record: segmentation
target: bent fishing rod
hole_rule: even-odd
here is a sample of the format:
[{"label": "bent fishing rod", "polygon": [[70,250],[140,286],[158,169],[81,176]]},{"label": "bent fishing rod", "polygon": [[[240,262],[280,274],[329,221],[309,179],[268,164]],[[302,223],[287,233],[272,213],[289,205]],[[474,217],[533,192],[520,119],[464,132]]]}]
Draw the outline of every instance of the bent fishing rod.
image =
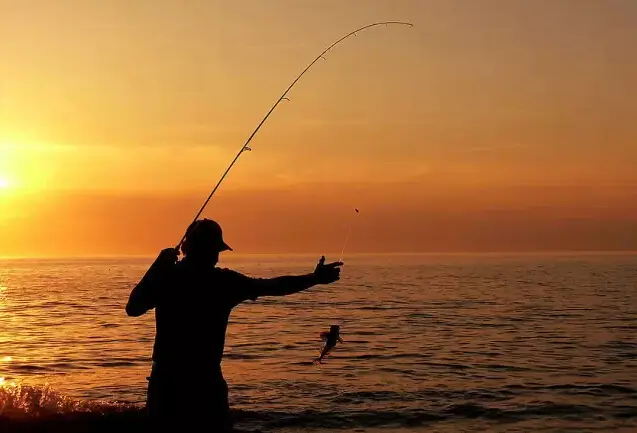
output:
[{"label": "bent fishing rod", "polygon": [[[219,187],[237,161],[244,152],[253,150],[248,146],[256,134],[272,113],[283,100],[288,100],[287,95],[295,85],[315,63],[321,59],[325,59],[324,55],[337,45],[349,37],[354,36],[358,33],[372,27],[383,25],[400,25],[413,27],[413,24],[407,22],[393,21],[385,21],[370,24],[359,28],[342,37],[333,43],[314,59],[296,78],[289,86],[270,109],[240,149],[211,192],[190,225],[196,222],[203,212]],[[186,231],[175,249],[178,251],[186,239],[188,232]]]}]

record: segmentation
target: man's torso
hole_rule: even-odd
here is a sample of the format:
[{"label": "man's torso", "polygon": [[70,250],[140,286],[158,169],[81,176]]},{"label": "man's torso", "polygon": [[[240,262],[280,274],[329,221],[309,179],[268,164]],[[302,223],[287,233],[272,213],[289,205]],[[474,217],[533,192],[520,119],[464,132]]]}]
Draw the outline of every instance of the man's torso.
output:
[{"label": "man's torso", "polygon": [[156,335],[153,356],[154,361],[165,366],[203,365],[207,369],[220,367],[225,343],[225,338],[228,321],[232,309],[246,298],[246,282],[250,279],[235,272],[212,267],[202,268],[181,262],[176,264],[169,274],[167,283],[163,285],[158,296],[156,308]]}]

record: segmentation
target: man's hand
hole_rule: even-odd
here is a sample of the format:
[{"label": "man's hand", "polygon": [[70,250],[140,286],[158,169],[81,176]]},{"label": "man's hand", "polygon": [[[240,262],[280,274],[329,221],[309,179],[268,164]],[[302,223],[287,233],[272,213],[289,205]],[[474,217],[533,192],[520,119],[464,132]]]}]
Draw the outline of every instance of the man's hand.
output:
[{"label": "man's hand", "polygon": [[333,262],[325,265],[325,256],[322,256],[318,263],[313,275],[315,277],[317,284],[329,284],[334,282],[340,279],[340,268],[343,264],[343,262]]},{"label": "man's hand", "polygon": [[171,263],[176,263],[180,254],[179,250],[174,248],[167,248],[163,250],[162,250],[159,255],[157,259],[157,262],[161,262],[162,264]]},{"label": "man's hand", "polygon": [[148,278],[160,278],[166,271],[171,269],[177,262],[180,254],[178,249],[172,248],[166,248],[161,251],[155,260],[152,264],[147,272]]}]

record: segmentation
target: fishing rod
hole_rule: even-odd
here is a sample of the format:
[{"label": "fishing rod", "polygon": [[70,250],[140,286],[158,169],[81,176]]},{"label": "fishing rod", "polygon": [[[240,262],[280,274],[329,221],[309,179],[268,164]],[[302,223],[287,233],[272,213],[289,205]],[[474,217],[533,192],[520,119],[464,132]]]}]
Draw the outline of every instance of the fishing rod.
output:
[{"label": "fishing rod", "polygon": [[[280,103],[282,100],[287,100],[286,95],[311,67],[320,59],[325,59],[324,55],[341,42],[349,37],[354,36],[358,33],[369,28],[381,25],[404,25],[413,27],[413,24],[407,22],[393,21],[385,21],[370,24],[359,28],[351,32],[339,39],[328,47],[311,62],[296,78],[289,86],[270,109],[243,145],[217,183],[196,215],[191,225],[195,223],[204,211],[211,199],[229,172],[240,157],[244,152],[253,150],[248,146],[261,127]],[[179,250],[189,233],[186,231],[175,249]]]}]

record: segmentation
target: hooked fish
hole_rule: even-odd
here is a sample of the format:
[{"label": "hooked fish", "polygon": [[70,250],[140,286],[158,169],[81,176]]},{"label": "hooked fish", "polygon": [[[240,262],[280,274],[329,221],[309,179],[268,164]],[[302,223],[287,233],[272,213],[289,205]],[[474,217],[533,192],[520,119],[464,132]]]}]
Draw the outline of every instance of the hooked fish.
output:
[{"label": "hooked fish", "polygon": [[315,359],[315,363],[320,364],[324,357],[328,355],[332,350],[336,346],[337,342],[342,343],[344,342],[340,336],[340,325],[331,325],[330,330],[322,332],[320,334],[321,339],[326,342],[324,346],[319,357]]}]

